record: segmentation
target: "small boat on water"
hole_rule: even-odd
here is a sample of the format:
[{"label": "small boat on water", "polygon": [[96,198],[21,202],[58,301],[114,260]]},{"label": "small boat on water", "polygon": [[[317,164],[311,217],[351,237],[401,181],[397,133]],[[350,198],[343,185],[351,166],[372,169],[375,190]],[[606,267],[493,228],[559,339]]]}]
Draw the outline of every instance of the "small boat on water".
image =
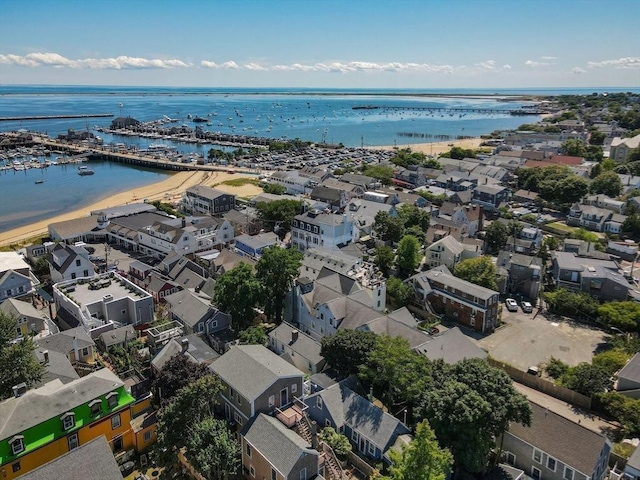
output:
[{"label": "small boat on water", "polygon": [[93,175],[95,172],[91,169],[85,166],[82,166],[78,167],[78,174],[82,176]]},{"label": "small boat on water", "polygon": [[44,180],[37,180],[36,179],[35,184],[40,184],[44,183]]}]

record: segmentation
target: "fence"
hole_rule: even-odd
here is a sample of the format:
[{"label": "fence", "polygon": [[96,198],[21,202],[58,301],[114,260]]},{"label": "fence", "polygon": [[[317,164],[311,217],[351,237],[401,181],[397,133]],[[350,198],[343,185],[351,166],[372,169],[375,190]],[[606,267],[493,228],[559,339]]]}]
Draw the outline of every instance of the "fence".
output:
[{"label": "fence", "polygon": [[512,366],[500,362],[494,359],[490,358],[488,360],[490,364],[503,370],[516,382],[520,383],[551,396],[588,410],[591,410],[591,398],[563,387],[557,385],[544,379],[520,370]]},{"label": "fence", "polygon": [[348,463],[352,465],[367,478],[371,477],[375,470],[373,466],[372,466],[352,451],[348,455]]}]

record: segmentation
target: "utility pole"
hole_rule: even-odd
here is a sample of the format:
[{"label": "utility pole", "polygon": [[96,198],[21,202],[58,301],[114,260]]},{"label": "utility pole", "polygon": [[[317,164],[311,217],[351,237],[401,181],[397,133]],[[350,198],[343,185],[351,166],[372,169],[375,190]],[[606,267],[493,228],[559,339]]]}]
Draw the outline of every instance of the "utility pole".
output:
[{"label": "utility pole", "polygon": [[110,252],[111,247],[110,247],[108,243],[106,243],[104,244],[105,250],[105,271],[109,270],[108,269],[109,264],[108,263],[108,255]]}]

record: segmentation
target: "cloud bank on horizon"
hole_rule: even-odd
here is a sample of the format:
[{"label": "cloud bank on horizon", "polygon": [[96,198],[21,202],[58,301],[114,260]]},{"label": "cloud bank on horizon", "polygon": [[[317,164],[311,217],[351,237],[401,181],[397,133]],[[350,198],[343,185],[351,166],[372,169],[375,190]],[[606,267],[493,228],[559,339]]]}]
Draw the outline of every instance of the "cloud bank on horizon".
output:
[{"label": "cloud bank on horizon", "polygon": [[[36,52],[25,55],[0,54],[0,65],[10,65],[28,68],[50,67],[60,69],[134,70],[159,69],[185,69],[244,70],[256,72],[285,72],[289,71],[310,72],[354,73],[361,72],[406,72],[452,74],[457,72],[490,71],[506,72],[518,68],[508,64],[499,65],[495,60],[480,61],[470,66],[462,65],[436,64],[405,62],[369,62],[365,61],[321,62],[311,64],[295,63],[289,64],[227,61],[221,62],[202,60],[197,64],[177,59],[143,58],[123,55],[118,57],[71,59],[57,53],[46,53]],[[555,56],[543,56],[538,60],[527,60],[521,64],[526,68],[546,68],[553,67],[576,74],[587,74],[589,69],[640,69],[640,57],[625,57],[595,61],[588,61],[584,67],[576,66],[571,69],[559,67]]]}]

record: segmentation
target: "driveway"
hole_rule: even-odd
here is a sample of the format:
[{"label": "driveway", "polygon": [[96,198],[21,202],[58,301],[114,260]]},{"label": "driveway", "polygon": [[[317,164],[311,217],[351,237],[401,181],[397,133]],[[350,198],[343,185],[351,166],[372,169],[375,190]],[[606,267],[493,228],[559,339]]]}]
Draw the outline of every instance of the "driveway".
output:
[{"label": "driveway", "polygon": [[516,312],[509,312],[503,307],[503,321],[505,325],[492,334],[474,341],[495,359],[509,364],[521,370],[525,371],[531,366],[547,363],[552,356],[572,366],[582,362],[590,362],[594,354],[604,345],[607,334],[599,330],[580,324],[564,321],[553,321],[548,319],[542,314],[537,314],[538,310],[534,308],[534,312],[530,314],[524,314],[520,309]]}]

